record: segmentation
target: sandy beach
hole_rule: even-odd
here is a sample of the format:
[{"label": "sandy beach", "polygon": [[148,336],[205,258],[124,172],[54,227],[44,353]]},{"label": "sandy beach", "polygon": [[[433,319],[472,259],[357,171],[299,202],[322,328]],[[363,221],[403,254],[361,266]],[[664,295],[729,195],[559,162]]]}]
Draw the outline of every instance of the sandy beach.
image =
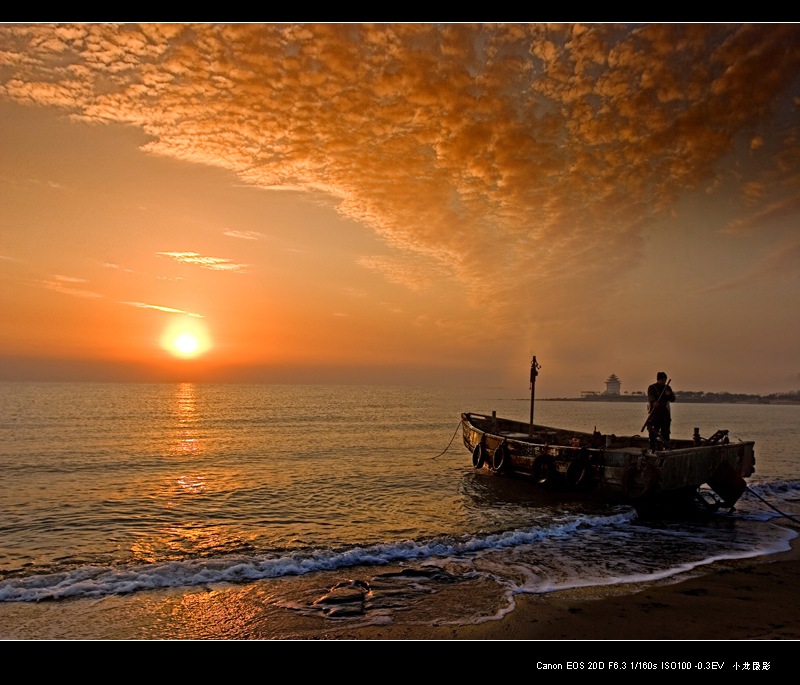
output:
[{"label": "sandy beach", "polygon": [[[383,625],[307,632],[303,639],[338,641],[462,640],[601,641],[800,641],[800,538],[795,538],[791,551],[747,560],[716,562],[696,571],[689,577],[647,583],[572,590],[516,597],[516,609],[500,620],[491,620],[475,625]],[[273,619],[264,612],[265,596],[264,584],[256,583],[219,589],[185,592],[178,589],[95,600],[0,604],[0,640],[70,639],[75,640],[263,640],[274,635]]]},{"label": "sandy beach", "polygon": [[522,640],[799,640],[800,633],[800,538],[794,538],[790,552],[734,562],[717,562],[702,570],[702,575],[686,579],[644,584],[640,587],[622,586],[518,596],[516,609],[501,620],[460,627],[441,626],[415,630],[406,634],[389,626],[364,628],[337,638],[371,639]]}]

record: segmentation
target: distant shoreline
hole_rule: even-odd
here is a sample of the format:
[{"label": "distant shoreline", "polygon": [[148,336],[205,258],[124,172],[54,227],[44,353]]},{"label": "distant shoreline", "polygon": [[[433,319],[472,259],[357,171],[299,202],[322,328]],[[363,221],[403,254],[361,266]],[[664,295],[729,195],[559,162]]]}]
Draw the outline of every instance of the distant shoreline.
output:
[{"label": "distant shoreline", "polygon": [[[800,404],[800,393],[774,394],[765,396],[728,393],[714,393],[692,392],[688,393],[676,391],[676,402],[683,404],[688,403],[704,403],[727,404],[739,403],[748,404]],[[562,397],[542,398],[542,401],[610,402],[647,402],[647,396],[643,393],[638,394],[618,395],[606,395],[600,394],[581,397]]]}]

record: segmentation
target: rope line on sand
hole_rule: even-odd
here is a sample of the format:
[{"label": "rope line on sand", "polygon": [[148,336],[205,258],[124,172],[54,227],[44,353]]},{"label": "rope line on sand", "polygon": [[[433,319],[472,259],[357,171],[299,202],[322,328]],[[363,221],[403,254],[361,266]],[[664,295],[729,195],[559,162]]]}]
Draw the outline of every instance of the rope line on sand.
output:
[{"label": "rope line on sand", "polygon": [[450,447],[458,432],[462,425],[463,421],[460,421],[456,428],[456,429],[450,441],[445,449],[441,452],[435,456],[431,458],[432,460],[437,458],[445,454]]},{"label": "rope line on sand", "polygon": [[747,489],[748,492],[753,495],[782,516],[789,519],[796,523],[800,524],[800,521],[792,516],[783,512],[756,493],[748,486]]}]

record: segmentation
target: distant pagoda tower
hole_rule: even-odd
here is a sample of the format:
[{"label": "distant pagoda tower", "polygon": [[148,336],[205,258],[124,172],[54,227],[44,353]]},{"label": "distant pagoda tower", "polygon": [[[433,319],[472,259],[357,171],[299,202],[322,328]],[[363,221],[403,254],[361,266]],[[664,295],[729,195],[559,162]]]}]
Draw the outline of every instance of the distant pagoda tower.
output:
[{"label": "distant pagoda tower", "polygon": [[616,375],[612,373],[606,381],[606,388],[605,395],[621,395],[621,381]]}]

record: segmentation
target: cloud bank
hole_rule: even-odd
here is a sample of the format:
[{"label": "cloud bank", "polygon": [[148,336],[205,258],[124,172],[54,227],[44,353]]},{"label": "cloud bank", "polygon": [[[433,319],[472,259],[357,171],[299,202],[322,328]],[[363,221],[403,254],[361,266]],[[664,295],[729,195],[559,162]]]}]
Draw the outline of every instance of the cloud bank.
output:
[{"label": "cloud bank", "polygon": [[[687,24],[628,25],[606,24],[122,24],[36,25],[0,25],[0,97],[26,104],[61,108],[79,120],[134,125],[149,135],[146,152],[226,169],[253,186],[322,192],[334,198],[338,212],[372,230],[394,249],[390,255],[362,256],[358,263],[420,293],[443,281],[459,283],[471,305],[484,306],[497,331],[561,325],[566,318],[592,314],[604,295],[622,287],[624,277],[641,259],[644,232],[670,214],[682,192],[734,187],[746,216],[719,228],[722,236],[762,230],[765,222],[797,206],[799,25]],[[164,255],[211,269],[240,271],[247,266],[189,252]],[[798,264],[797,250],[789,244],[779,254],[782,269]],[[752,170],[738,163],[741,155],[758,156]],[[229,231],[228,235],[250,240],[260,237]]]}]

